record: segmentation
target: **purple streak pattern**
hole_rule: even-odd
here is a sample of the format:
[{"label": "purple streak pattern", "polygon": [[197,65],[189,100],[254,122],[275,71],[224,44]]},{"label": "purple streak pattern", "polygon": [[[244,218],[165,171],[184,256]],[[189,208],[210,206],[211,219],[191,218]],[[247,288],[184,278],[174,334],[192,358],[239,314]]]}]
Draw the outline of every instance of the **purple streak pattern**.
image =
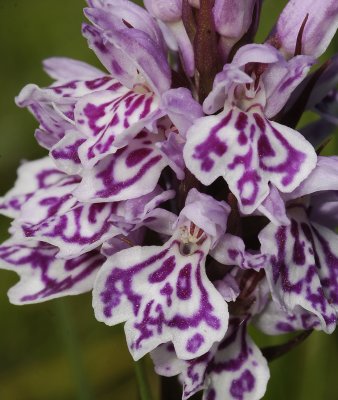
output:
[{"label": "purple streak pattern", "polygon": [[302,330],[316,329],[321,330],[320,322],[315,315],[299,306],[296,306],[292,312],[285,312],[277,303],[272,300],[270,300],[261,314],[255,317],[254,323],[256,327],[266,334],[271,335],[278,335],[292,332]]},{"label": "purple streak pattern", "polygon": [[265,267],[266,263],[266,257],[264,253],[254,252],[250,252],[246,251],[244,242],[241,238],[227,233],[222,236],[218,244],[210,253],[214,259],[224,265],[234,265],[239,266],[242,270],[249,269],[259,270]]},{"label": "purple streak pattern", "polygon": [[[337,272],[338,262],[336,252],[337,237],[334,233],[328,234],[325,228],[312,227],[307,217],[303,206],[293,206],[288,212],[291,222],[289,226],[276,227],[270,224],[261,232],[259,236],[262,246],[261,251],[270,256],[269,257],[266,273],[274,299],[287,311],[292,313],[295,307],[299,306],[316,315],[324,331],[331,333],[336,326],[336,316],[337,298],[335,293],[337,286]],[[323,228],[325,236],[320,235]],[[333,238],[335,245],[331,244]]]},{"label": "purple streak pattern", "polygon": [[269,193],[269,182],[273,183],[281,192],[289,192],[295,189],[307,176],[315,166],[316,156],[310,144],[296,131],[266,119],[258,112],[246,113],[234,108],[217,115],[203,118],[196,121],[188,132],[187,141],[184,151],[184,158],[187,166],[204,185],[209,185],[220,176],[224,178],[228,184],[230,189],[236,197],[243,212],[251,213],[259,206]]},{"label": "purple streak pattern", "polygon": [[71,208],[65,212],[56,214],[47,219],[35,224],[23,224],[22,229],[25,237],[30,238],[52,244],[61,249],[57,256],[68,259],[80,255],[94,249],[110,238],[122,233],[121,229],[115,226],[109,221],[111,216],[116,210],[116,203],[106,204],[100,204],[79,204]]},{"label": "purple streak pattern", "polygon": [[99,202],[104,201],[116,201],[125,200],[142,196],[152,191],[157,184],[161,172],[168,164],[167,158],[156,145],[156,136],[143,131],[131,142],[129,146],[119,149],[115,154],[108,156],[94,167],[83,172],[83,178],[81,183],[74,193],[81,201]]},{"label": "purple streak pattern", "polygon": [[75,130],[69,130],[62,139],[57,142],[51,149],[50,154],[51,157],[54,161],[56,166],[61,170],[67,174],[72,175],[79,175],[82,171],[82,167],[78,152],[79,152],[79,147],[85,142],[85,138],[79,133]]},{"label": "purple streak pattern", "polygon": [[270,376],[268,366],[260,351],[247,334],[247,320],[233,317],[230,321],[228,331],[220,343],[214,345],[208,353],[200,357],[190,361],[177,360],[172,346],[167,344],[160,347],[151,353],[156,370],[160,375],[169,376],[180,374],[184,387],[183,399],[187,399],[199,390],[205,389],[203,399],[221,400],[225,398],[231,400],[256,400],[261,399],[265,392],[267,382]]},{"label": "purple streak pattern", "polygon": [[107,260],[100,272],[97,279],[94,291],[94,308],[97,319],[111,325],[126,321],[125,329],[128,345],[134,358],[138,359],[162,343],[172,340],[179,358],[190,359],[205,353],[215,341],[220,340],[227,328],[227,309],[226,304],[217,291],[206,277],[204,266],[208,241],[193,253],[182,257],[180,240],[173,238],[162,246],[139,247],[123,250]]},{"label": "purple streak pattern", "polygon": [[39,160],[23,163],[18,170],[18,177],[15,185],[4,197],[0,198],[0,213],[9,217],[14,218],[19,215],[22,207],[28,199],[32,197],[37,190],[44,189],[59,183],[60,181],[64,179],[64,174],[55,167],[52,161],[47,157]]},{"label": "purple streak pattern", "polygon": [[70,260],[62,260],[55,257],[57,249],[52,246],[32,242],[24,244],[19,244],[8,242],[0,246],[0,258],[3,268],[17,272],[21,278],[20,282],[9,290],[8,296],[13,304],[35,303],[58,297],[69,295],[74,295],[86,292],[92,289],[95,277],[98,270],[104,262],[104,258],[99,252],[95,251],[91,252]]},{"label": "purple streak pattern", "polygon": [[[82,25],[82,32],[105,71],[70,58],[54,57],[43,61],[44,70],[54,80],[48,87],[27,84],[15,99],[18,106],[28,108],[38,122],[35,137],[40,145],[50,152],[46,158],[21,164],[15,186],[0,199],[0,213],[13,219],[9,229],[10,239],[0,246],[0,268],[17,272],[21,279],[8,293],[13,304],[34,303],[93,290],[93,308],[98,320],[108,325],[123,323],[129,349],[135,361],[151,351],[157,373],[164,376],[179,376],[185,400],[201,390],[203,400],[261,400],[265,394],[269,373],[267,362],[298,343],[298,339],[264,352],[267,361],[248,335],[250,323],[266,334],[273,335],[313,329],[331,333],[336,328],[338,312],[338,157],[320,155],[337,124],[337,55],[310,71],[333,37],[338,26],[338,0],[289,0],[265,44],[254,43],[263,0],[144,0],[144,8],[128,0],[88,0],[84,13],[90,23]],[[309,110],[316,112],[321,118],[297,132],[304,120],[303,113]]]},{"label": "purple streak pattern", "polygon": [[85,166],[93,166],[98,161],[108,155],[114,153],[120,148],[128,144],[146,125],[159,118],[160,114],[158,107],[158,101],[152,92],[143,93],[138,93],[124,90],[124,92],[118,94],[107,91],[103,91],[97,94],[89,95],[81,99],[77,104],[75,110],[75,118],[78,128],[88,139],[85,144],[80,147],[80,155],[82,162]]},{"label": "purple streak pattern", "polygon": [[78,185],[80,179],[76,176],[70,176],[63,174],[63,178],[52,185],[38,189],[30,197],[25,196],[25,201],[12,225],[11,230],[17,241],[27,238],[48,243],[59,248],[58,257],[67,259],[81,255],[98,247],[106,241],[120,234],[127,234],[131,231],[139,228],[150,220],[154,230],[155,223],[160,224],[163,217],[168,218],[167,214],[161,215],[164,211],[156,208],[162,203],[174,197],[174,191],[162,191],[159,186],[153,191],[142,197],[121,202],[97,203],[80,203],[72,193]]}]

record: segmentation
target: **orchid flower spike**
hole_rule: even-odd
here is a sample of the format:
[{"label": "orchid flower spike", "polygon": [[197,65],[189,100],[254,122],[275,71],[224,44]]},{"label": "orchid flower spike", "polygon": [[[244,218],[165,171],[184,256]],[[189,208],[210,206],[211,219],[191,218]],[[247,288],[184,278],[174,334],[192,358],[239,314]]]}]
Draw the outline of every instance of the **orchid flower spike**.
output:
[{"label": "orchid flower spike", "polygon": [[[21,280],[7,292],[12,304],[28,304],[91,291],[95,318],[109,326],[123,323],[128,347],[134,361],[150,353],[158,375],[179,378],[185,400],[202,390],[203,400],[258,400],[264,397],[270,375],[268,362],[281,353],[281,348],[260,349],[250,336],[252,326],[269,335],[316,330],[331,334],[336,327],[338,311],[338,157],[320,155],[338,123],[337,56],[317,68],[312,69],[333,38],[338,26],[338,1],[289,0],[265,43],[254,43],[254,37],[259,25],[262,0],[145,0],[145,9],[128,0],[89,0],[84,12],[89,22],[83,25],[82,33],[103,67],[97,68],[71,58],[53,57],[43,61],[44,70],[54,80],[48,87],[27,84],[16,98],[17,106],[28,108],[38,122],[35,134],[37,141],[48,153],[40,159],[21,163],[14,187],[0,198],[0,213],[11,218],[10,238],[0,245],[0,268],[16,272]],[[297,124],[305,110],[317,112],[319,119],[299,129]],[[300,341],[294,340],[283,345],[284,352]]]}]

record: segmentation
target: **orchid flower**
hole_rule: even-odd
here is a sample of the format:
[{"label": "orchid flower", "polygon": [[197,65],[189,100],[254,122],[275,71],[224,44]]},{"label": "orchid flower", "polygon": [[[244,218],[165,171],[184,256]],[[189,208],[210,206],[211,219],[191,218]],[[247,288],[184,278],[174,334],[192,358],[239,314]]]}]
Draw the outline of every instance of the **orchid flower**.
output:
[{"label": "orchid flower", "polygon": [[210,248],[215,246],[226,227],[226,221],[229,210],[228,206],[192,189],[187,196],[186,205],[173,225],[171,238],[162,246],[134,247],[122,251],[107,259],[97,278],[93,298],[94,310],[98,319],[110,325],[126,321],[125,330],[129,347],[136,360],[162,343],[172,340],[179,356],[184,359],[189,359],[203,354],[224,335],[228,325],[228,313],[226,304],[206,276],[205,261]]},{"label": "orchid flower", "polygon": [[[336,157],[328,158],[320,157],[317,166],[310,176],[292,193],[287,195],[286,199],[288,200],[287,213],[291,223],[287,226],[275,226],[271,223],[260,232],[261,251],[268,256],[268,264],[265,269],[273,297],[286,311],[291,312],[296,308],[301,307],[316,316],[323,330],[330,333],[334,330],[336,325],[338,301],[337,295],[338,281],[338,273],[337,234],[325,225],[325,218],[319,217],[321,210],[326,202],[327,194],[338,189],[337,171],[338,161]],[[335,206],[335,201],[329,204]]]},{"label": "orchid flower", "polygon": [[[102,70],[71,58],[53,57],[44,61],[44,69],[55,82],[43,88],[33,84],[25,86],[15,100],[20,107],[27,107],[38,121],[35,139],[50,153],[39,160],[22,162],[13,188],[0,199],[0,213],[13,219],[9,231],[11,237],[0,246],[0,268],[16,272],[21,280],[7,292],[13,304],[37,303],[59,297],[92,291],[94,313],[97,319],[109,326],[123,323],[128,347],[135,362],[150,352],[157,374],[168,377],[179,376],[185,400],[203,389],[203,400],[258,400],[264,397],[270,375],[268,364],[278,353],[278,348],[260,349],[249,336],[251,324],[269,336],[304,330],[303,339],[314,329],[332,334],[336,326],[338,311],[338,254],[337,250],[338,158],[320,155],[337,122],[337,55],[314,71],[318,58],[326,50],[338,27],[338,8],[335,1],[290,0],[264,43],[254,43],[263,1],[203,0],[146,0],[144,9],[128,0],[89,0],[84,12],[89,21],[81,27],[83,35],[103,66]],[[298,130],[297,124],[305,110],[315,111],[321,119]],[[300,340],[291,340],[282,347],[289,350]]]},{"label": "orchid flower", "polygon": [[[258,347],[254,344],[247,331],[249,321],[257,314],[259,318],[262,309],[268,305],[268,290],[265,282],[258,288],[250,293],[251,280],[247,278],[246,274],[241,271],[233,278],[230,273],[223,278],[223,282],[227,284],[230,277],[233,282],[233,286],[237,285],[237,290],[230,299],[227,292],[222,294],[232,304],[237,303],[236,313],[230,318],[229,327],[224,338],[213,346],[208,353],[192,360],[183,360],[177,356],[171,343],[160,346],[151,353],[156,372],[167,377],[179,375],[183,385],[183,399],[187,399],[200,390],[204,390],[202,399],[216,399],[221,398],[234,399],[257,400],[263,398],[270,375],[267,362]],[[245,300],[240,297],[239,285],[243,285],[246,281],[246,290],[249,294],[249,299]]]},{"label": "orchid flower", "polygon": [[216,75],[212,91],[204,101],[203,108],[209,115],[223,109],[219,114],[200,118],[192,125],[187,134],[187,142],[184,149],[184,157],[187,167],[205,185],[209,185],[219,177],[223,177],[227,183],[231,192],[236,196],[242,212],[249,214],[257,209],[269,193],[269,182],[282,192],[290,192],[304,180],[315,166],[316,156],[314,149],[298,132],[268,119],[276,115],[285,103],[294,87],[302,81],[313,62],[310,58],[302,56],[297,57],[287,62],[275,48],[265,45],[244,45],[236,54],[232,63],[224,66],[223,71]]},{"label": "orchid flower", "polygon": [[[175,193],[171,190],[164,191],[158,186],[151,193],[137,198],[118,202],[96,203],[81,203],[73,194],[79,182],[79,176],[70,176],[56,169],[50,157],[39,160],[26,163],[20,167],[18,179],[14,189],[2,198],[0,202],[0,211],[4,214],[15,218],[10,229],[14,239],[29,238],[55,246],[60,249],[58,257],[67,259],[81,255],[97,248],[106,241],[119,235],[126,235],[142,226],[147,219],[152,221],[154,227],[156,221],[166,218],[168,213],[164,210],[160,211],[156,209],[161,203],[171,199]],[[27,183],[26,179],[27,171],[31,172],[29,179],[34,179],[31,185],[34,189],[27,189]]]}]

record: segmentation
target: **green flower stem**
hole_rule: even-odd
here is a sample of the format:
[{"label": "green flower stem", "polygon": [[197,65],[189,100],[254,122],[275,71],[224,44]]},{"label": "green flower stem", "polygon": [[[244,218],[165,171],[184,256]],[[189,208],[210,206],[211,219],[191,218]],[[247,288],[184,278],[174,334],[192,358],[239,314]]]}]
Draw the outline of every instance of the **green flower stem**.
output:
[{"label": "green flower stem", "polygon": [[282,356],[290,351],[302,343],[310,336],[313,331],[314,330],[307,330],[309,331],[304,331],[294,337],[289,341],[280,345],[266,347],[261,349],[264,356],[267,360],[269,362],[270,362]]},{"label": "green flower stem", "polygon": [[81,400],[93,400],[89,390],[88,381],[84,369],[79,343],[71,314],[65,299],[58,299],[55,303],[55,307],[58,319],[63,342],[71,365],[76,387],[76,399]]},{"label": "green flower stem", "polygon": [[139,390],[140,398],[142,400],[152,400],[152,396],[146,375],[145,356],[142,359],[136,362],[134,362],[135,373],[137,380]]}]

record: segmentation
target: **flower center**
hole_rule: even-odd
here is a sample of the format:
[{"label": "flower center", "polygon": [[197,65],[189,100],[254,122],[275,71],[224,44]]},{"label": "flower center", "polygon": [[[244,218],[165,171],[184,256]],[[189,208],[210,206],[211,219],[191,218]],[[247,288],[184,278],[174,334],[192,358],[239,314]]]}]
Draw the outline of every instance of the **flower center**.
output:
[{"label": "flower center", "polygon": [[180,227],[180,239],[181,243],[180,247],[180,251],[182,255],[191,255],[196,251],[198,247],[202,245],[205,240],[206,240],[207,236],[203,230],[195,225],[192,221],[189,226],[183,225],[185,226]]},{"label": "flower center", "polygon": [[247,112],[255,108],[261,109],[265,106],[266,100],[265,92],[263,83],[261,82],[260,78],[256,79],[254,72],[252,77],[254,81],[245,85],[240,85],[236,86],[233,92],[233,104],[245,112]]},{"label": "flower center", "polygon": [[148,87],[146,84],[140,83],[138,83],[133,86],[133,91],[139,94],[144,94],[152,92]]}]

